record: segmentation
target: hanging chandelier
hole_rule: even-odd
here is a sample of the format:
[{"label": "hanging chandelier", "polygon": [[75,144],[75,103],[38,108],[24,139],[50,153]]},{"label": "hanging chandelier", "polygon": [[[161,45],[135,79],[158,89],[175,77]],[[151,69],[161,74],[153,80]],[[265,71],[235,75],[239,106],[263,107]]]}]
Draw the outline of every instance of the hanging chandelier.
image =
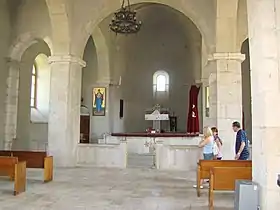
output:
[{"label": "hanging chandelier", "polygon": [[121,8],[115,13],[113,18],[109,26],[111,30],[117,34],[131,34],[139,32],[139,31],[141,27],[141,21],[137,21],[136,17],[136,13],[135,11],[131,11],[131,7],[130,2],[131,1],[127,0],[127,6],[125,6],[125,0],[123,0],[122,3]]}]

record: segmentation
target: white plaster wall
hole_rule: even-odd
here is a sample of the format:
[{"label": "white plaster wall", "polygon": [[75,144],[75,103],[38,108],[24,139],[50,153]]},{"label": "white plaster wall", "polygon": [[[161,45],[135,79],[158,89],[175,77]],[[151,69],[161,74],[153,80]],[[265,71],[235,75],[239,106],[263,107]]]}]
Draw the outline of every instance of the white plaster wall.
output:
[{"label": "white plaster wall", "polygon": [[4,140],[4,132],[5,114],[5,110],[6,90],[6,81],[8,74],[8,68],[7,63],[5,58],[8,56],[8,51],[10,43],[11,29],[9,12],[8,7],[6,1],[0,1],[0,27],[1,31],[0,36],[0,137],[1,135],[0,144],[0,149],[2,149],[4,145],[3,146]]},{"label": "white plaster wall", "polygon": [[30,126],[30,139],[29,148],[30,150],[41,151],[45,151],[47,150],[48,136],[48,124],[46,123],[42,123],[36,122],[38,123],[31,123]]}]

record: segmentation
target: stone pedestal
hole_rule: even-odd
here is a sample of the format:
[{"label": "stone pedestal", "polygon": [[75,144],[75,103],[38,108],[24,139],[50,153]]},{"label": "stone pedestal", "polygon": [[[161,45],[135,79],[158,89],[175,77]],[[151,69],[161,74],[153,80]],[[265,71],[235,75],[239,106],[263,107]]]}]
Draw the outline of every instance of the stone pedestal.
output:
[{"label": "stone pedestal", "polygon": [[280,133],[280,112],[277,108],[280,103],[280,85],[279,78],[280,72],[279,70],[280,66],[279,62],[280,58],[280,23],[279,19],[280,11],[280,2],[273,0],[247,0],[248,14],[249,38],[250,46],[252,97],[252,117],[253,131],[252,135],[253,145],[252,153],[253,165],[253,179],[260,184],[261,189],[261,210],[274,210],[279,209],[280,203],[279,188],[277,185],[277,175],[280,174],[280,143],[279,139]]},{"label": "stone pedestal", "polygon": [[80,135],[79,131],[80,115],[81,85],[82,67],[85,67],[86,63],[77,57],[69,56],[51,56],[49,60],[51,67],[51,75],[50,106],[48,130],[48,150],[50,154],[54,156],[54,162],[56,166],[67,167],[76,166],[76,152],[79,141]]},{"label": "stone pedestal", "polygon": [[210,116],[213,120],[214,116],[216,121],[214,125],[218,127],[220,136],[223,140],[223,151],[224,159],[234,159],[235,135],[232,129],[232,122],[237,121],[241,122],[242,116],[242,97],[241,74],[241,64],[245,57],[243,54],[237,53],[216,53],[209,57],[210,61],[215,62],[217,67],[214,72],[211,72],[209,80],[210,104]]}]

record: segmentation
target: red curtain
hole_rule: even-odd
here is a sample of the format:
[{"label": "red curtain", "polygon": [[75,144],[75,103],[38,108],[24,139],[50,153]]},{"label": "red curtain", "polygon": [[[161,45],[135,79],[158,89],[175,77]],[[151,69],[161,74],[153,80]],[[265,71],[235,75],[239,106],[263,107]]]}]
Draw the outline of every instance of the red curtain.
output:
[{"label": "red curtain", "polygon": [[200,89],[200,87],[195,86],[197,85],[192,85],[189,94],[189,109],[187,127],[187,133],[190,134],[199,134],[199,121],[197,104],[198,102],[198,96]]}]

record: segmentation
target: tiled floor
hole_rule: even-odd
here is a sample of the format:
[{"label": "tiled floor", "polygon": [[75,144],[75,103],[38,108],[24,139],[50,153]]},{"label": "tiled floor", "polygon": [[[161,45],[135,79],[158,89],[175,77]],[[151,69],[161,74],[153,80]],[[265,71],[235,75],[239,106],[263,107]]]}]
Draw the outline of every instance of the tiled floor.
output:
[{"label": "tiled floor", "polygon": [[[26,192],[15,197],[11,195],[13,184],[6,179],[0,178],[0,209],[7,210],[157,210],[207,210],[207,190],[203,190],[203,194],[201,198],[197,198],[195,190],[192,188],[195,178],[195,172],[181,172],[159,171],[145,168],[131,168],[124,170],[116,169],[94,168],[76,168],[72,169],[56,169],[54,181],[47,184],[42,184],[42,171],[38,170],[28,170],[28,184]],[[215,210],[233,210],[233,194],[215,194],[215,202],[216,206]]]}]

